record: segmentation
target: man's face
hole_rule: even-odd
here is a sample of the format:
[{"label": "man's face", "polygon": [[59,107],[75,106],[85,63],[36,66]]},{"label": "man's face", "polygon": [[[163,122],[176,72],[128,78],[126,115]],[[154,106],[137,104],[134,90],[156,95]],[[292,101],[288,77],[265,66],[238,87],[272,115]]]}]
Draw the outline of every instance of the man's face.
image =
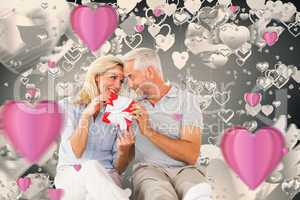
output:
[{"label": "man's face", "polygon": [[124,75],[128,82],[127,83],[130,89],[132,89],[137,93],[143,93],[143,84],[147,83],[148,82],[145,71],[147,69],[135,69],[134,66],[134,61],[132,60],[127,62],[126,62],[124,66]]}]

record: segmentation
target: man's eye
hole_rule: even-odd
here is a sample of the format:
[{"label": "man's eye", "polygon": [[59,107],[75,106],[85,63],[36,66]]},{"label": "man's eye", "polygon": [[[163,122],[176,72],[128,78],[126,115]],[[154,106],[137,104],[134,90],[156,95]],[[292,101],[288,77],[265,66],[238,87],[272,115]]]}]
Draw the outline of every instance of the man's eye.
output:
[{"label": "man's eye", "polygon": [[111,79],[116,80],[117,78],[117,76],[111,76]]},{"label": "man's eye", "polygon": [[123,78],[121,81],[120,79],[121,84],[123,84],[125,80]]}]

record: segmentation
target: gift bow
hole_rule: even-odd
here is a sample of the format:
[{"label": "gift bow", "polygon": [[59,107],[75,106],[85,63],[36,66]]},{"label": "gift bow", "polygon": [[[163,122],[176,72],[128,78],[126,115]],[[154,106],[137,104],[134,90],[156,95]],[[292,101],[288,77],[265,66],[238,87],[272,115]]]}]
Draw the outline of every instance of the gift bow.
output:
[{"label": "gift bow", "polygon": [[112,124],[116,125],[122,130],[126,130],[131,126],[132,122],[131,109],[133,105],[135,102],[131,99],[126,97],[120,96],[117,95],[113,93],[110,97],[106,104],[106,108],[104,114],[102,118],[102,121],[108,124]]}]

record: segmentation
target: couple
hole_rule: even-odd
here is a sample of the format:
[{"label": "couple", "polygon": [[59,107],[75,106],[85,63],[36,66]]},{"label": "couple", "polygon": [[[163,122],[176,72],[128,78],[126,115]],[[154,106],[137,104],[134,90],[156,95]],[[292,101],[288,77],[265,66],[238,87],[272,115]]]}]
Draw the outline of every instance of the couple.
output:
[{"label": "couple", "polygon": [[[210,200],[211,189],[206,180],[205,176],[195,165],[200,152],[201,138],[202,116],[196,96],[164,81],[162,71],[160,59],[155,51],[145,48],[139,48],[127,53],[121,60],[113,56],[103,56],[92,63],[88,70],[83,87],[76,98],[70,104],[66,99],[60,102],[66,115],[64,128],[62,132],[59,153],[59,158],[55,180],[55,186],[64,190],[64,200],[98,200],[103,199],[118,200],[129,199],[131,193],[130,189],[122,190],[121,185],[121,175],[126,169],[131,160],[135,160],[131,177],[133,186],[133,197],[137,200]],[[132,109],[132,114],[135,120],[133,124],[128,130],[121,133],[117,127],[102,122],[101,118],[104,112],[105,104],[111,93],[119,93],[124,79],[129,88],[134,90],[138,97]]]}]

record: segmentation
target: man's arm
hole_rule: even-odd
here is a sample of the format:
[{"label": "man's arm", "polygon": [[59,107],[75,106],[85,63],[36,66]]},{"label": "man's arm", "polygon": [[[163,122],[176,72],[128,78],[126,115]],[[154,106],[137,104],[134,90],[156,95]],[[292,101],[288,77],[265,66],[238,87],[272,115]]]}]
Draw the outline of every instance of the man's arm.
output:
[{"label": "man's arm", "polygon": [[181,130],[181,138],[179,139],[174,139],[164,135],[156,131],[155,131],[151,128],[144,130],[144,135],[154,144],[164,152],[171,157],[177,160],[183,161],[184,162],[190,165],[194,165],[196,162],[200,152],[201,136],[200,131],[201,133],[200,128],[192,126],[183,126]]}]

